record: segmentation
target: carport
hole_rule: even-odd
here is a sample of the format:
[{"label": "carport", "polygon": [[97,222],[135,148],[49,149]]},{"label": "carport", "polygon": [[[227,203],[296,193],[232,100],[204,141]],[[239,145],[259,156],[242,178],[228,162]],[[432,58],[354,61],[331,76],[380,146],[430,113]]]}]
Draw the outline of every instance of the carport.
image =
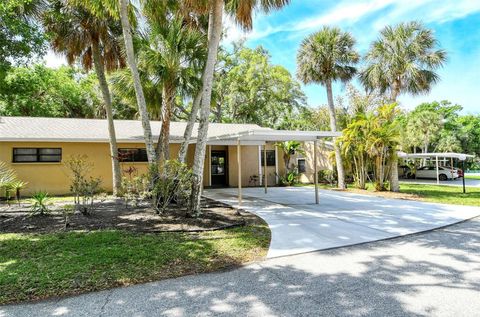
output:
[{"label": "carport", "polygon": [[[472,155],[460,153],[452,153],[454,152],[446,153],[412,153],[410,154],[402,152],[399,152],[398,155],[400,158],[407,159],[435,159],[437,185],[440,185],[439,172],[439,159],[443,158],[452,159],[457,159],[462,162],[462,168],[465,172],[465,163],[468,158],[474,158],[474,156]],[[462,177],[463,181],[463,193],[467,192],[466,191],[465,184],[465,177]]]},{"label": "carport", "polygon": [[[267,143],[274,143],[288,141],[297,141],[302,142],[309,141],[314,143],[313,149],[314,167],[315,203],[315,204],[319,204],[318,180],[318,143],[319,139],[337,137],[341,136],[341,132],[319,131],[302,131],[280,130],[260,129],[258,130],[251,130],[238,133],[221,135],[207,139],[208,144],[231,144],[236,143],[237,149],[238,179],[238,206],[241,206],[242,202],[242,171],[241,146],[244,144],[252,144],[263,145],[263,151],[264,155],[263,166],[266,170],[267,164],[267,157],[266,153],[267,149]],[[264,193],[268,194],[268,188],[267,173],[265,173],[263,182],[264,186]]]}]

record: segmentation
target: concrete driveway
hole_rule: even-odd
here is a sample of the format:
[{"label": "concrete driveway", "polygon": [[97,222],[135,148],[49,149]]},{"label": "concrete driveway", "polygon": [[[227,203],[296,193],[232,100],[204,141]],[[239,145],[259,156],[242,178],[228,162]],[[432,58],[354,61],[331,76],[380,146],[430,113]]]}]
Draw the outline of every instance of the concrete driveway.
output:
[{"label": "concrete driveway", "polygon": [[[425,203],[414,201],[391,199],[350,193],[325,190],[320,190],[320,205],[314,204],[314,187],[273,187],[265,194],[263,188],[243,188],[243,202],[241,208],[256,214],[264,219],[268,224],[272,233],[272,239],[267,257],[270,258],[346,246],[390,238],[425,231],[459,222],[480,215],[480,208],[476,207]],[[237,207],[237,191],[234,187],[224,189],[210,189],[205,191],[206,196]]]}]

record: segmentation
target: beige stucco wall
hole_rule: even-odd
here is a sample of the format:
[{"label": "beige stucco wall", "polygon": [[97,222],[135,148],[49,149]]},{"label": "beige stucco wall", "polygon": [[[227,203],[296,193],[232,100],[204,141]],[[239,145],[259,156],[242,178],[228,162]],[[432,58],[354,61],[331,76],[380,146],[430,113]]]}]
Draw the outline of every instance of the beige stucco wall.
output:
[{"label": "beige stucco wall", "polygon": [[[301,155],[297,154],[293,156],[291,160],[291,164],[297,165],[298,158],[306,158],[306,172],[301,174],[298,180],[302,183],[314,183],[314,142],[304,142],[303,147],[305,154]],[[326,147],[322,142],[318,142],[317,155],[317,170],[330,170],[333,168],[331,163],[329,160],[329,153],[332,151]]]}]

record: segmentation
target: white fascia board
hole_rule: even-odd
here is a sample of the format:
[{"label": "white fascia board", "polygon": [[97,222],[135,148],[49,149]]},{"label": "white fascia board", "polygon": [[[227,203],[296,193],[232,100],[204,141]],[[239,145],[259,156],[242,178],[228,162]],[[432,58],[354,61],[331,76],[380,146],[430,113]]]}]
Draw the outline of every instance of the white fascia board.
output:
[{"label": "white fascia board", "polygon": [[[237,140],[235,139],[231,140],[221,140],[207,141],[207,145],[213,145],[230,146],[237,145]],[[247,146],[248,145],[263,145],[266,143],[263,141],[241,141],[241,145]]]},{"label": "white fascia board", "polygon": [[318,139],[330,137],[338,137],[342,135],[341,132],[319,131],[300,131],[280,130],[276,130],[260,129],[258,130],[252,130],[241,132],[242,133],[227,134],[209,138],[208,141],[221,140],[229,140],[262,141],[290,141],[294,140],[299,141],[312,141]]},{"label": "white fascia board", "polygon": [[476,156],[467,154],[459,153],[409,153],[399,152],[397,153],[400,158],[437,158],[435,157],[444,158],[456,158],[461,160],[465,160],[468,158],[473,158]]},{"label": "white fascia board", "polygon": [[[108,139],[94,139],[72,138],[0,138],[0,142],[32,142],[32,143],[36,142],[40,142],[73,143],[108,143],[111,141]],[[116,139],[117,143],[145,143],[144,138],[140,139]],[[175,139],[168,142],[172,144],[182,143],[182,140]]]}]

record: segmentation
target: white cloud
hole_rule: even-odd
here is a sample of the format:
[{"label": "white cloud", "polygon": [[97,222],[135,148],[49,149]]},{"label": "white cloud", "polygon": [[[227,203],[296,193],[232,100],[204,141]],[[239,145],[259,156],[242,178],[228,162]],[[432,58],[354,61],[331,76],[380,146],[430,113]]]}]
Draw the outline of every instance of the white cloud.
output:
[{"label": "white cloud", "polygon": [[323,11],[309,18],[302,15],[294,21],[290,20],[275,26],[270,25],[263,14],[257,15],[254,20],[254,29],[250,32],[244,32],[237,27],[231,18],[227,19],[226,24],[229,28],[229,33],[226,39],[227,43],[233,39],[246,38],[252,40],[262,39],[279,32],[288,32],[297,33],[301,35],[316,30],[323,25],[352,25],[368,15],[380,12],[382,10],[386,10],[385,14],[375,20],[372,27],[376,30],[382,28],[387,24],[396,23],[405,19],[412,20],[421,20],[427,23],[431,22],[444,23],[480,11],[480,1],[476,0],[442,0],[440,5],[438,0],[417,0],[413,1],[397,0],[344,0],[326,12]]}]

